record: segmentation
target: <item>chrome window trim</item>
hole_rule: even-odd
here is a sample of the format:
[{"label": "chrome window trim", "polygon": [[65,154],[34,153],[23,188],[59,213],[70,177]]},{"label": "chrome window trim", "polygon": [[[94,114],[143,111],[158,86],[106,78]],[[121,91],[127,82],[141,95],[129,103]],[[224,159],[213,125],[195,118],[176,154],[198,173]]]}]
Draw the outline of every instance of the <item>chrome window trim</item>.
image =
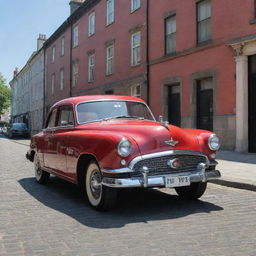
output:
[{"label": "chrome window trim", "polygon": [[204,154],[201,152],[197,151],[193,151],[175,150],[172,150],[168,151],[164,151],[155,153],[147,154],[135,157],[129,164],[129,168],[132,169],[134,168],[135,164],[139,162],[140,161],[147,159],[154,158],[171,155],[177,155],[175,154],[184,155],[191,155],[202,156],[206,158],[206,163],[208,166],[209,162],[208,157]]},{"label": "chrome window trim", "polygon": [[76,120],[78,125],[97,122],[104,120],[103,119],[95,120],[87,122],[80,123],[78,119],[78,114],[77,107],[81,104],[95,102],[114,101],[125,102],[132,102],[144,104],[150,113],[153,119],[153,120],[148,119],[144,119],[144,120],[155,121],[156,121],[156,120],[152,112],[147,104],[143,102],[134,100],[126,100],[110,99],[103,99],[101,100],[93,100],[80,102],[75,106]]}]

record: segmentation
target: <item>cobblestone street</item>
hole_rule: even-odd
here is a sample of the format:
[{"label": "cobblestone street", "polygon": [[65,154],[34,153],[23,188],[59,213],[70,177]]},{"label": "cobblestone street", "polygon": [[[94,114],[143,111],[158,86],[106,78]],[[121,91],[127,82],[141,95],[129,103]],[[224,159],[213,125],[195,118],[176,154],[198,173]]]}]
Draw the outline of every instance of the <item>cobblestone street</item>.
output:
[{"label": "cobblestone street", "polygon": [[208,188],[204,196],[199,201],[188,201],[179,199],[176,195],[174,190],[169,190],[121,191],[116,208],[109,212],[97,212],[90,207],[80,194],[76,186],[54,177],[53,176],[47,186],[37,184],[34,178],[33,164],[25,159],[25,154],[28,148],[29,140],[9,140],[0,135],[0,256],[40,255],[47,256],[71,255],[92,256],[151,255],[160,256],[164,255],[191,256],[256,256],[256,201],[255,192],[230,188],[213,184],[208,184]]}]

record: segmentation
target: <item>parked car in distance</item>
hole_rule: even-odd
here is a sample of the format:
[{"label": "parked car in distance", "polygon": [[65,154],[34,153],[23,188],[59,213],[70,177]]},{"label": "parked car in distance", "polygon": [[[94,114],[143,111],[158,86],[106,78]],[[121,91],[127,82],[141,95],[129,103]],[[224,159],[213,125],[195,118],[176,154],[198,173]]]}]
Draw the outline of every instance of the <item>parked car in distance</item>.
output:
[{"label": "parked car in distance", "polygon": [[40,133],[33,136],[31,140],[30,148],[26,155],[27,159],[34,162],[35,176],[38,183],[46,183],[51,173],[73,183],[78,184],[85,193],[91,206],[97,209],[105,210],[114,206],[117,197],[118,189],[145,187],[174,188],[181,197],[196,199],[202,196],[206,189],[208,180],[219,178],[221,173],[216,169],[215,153],[220,147],[219,139],[213,132],[194,129],[182,129],[162,121],[157,123],[151,111],[144,101],[138,98],[127,96],[103,95],[92,95],[69,98],[62,100],[54,105],[49,112],[45,127]]},{"label": "parked car in distance", "polygon": [[29,131],[26,124],[24,123],[13,123],[8,127],[7,132],[9,138],[20,137],[29,137]]}]

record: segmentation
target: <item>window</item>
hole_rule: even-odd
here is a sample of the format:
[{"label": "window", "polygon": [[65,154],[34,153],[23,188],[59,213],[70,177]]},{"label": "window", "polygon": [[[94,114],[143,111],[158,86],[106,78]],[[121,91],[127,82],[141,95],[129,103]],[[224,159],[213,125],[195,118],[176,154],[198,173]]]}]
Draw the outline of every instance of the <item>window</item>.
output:
[{"label": "window", "polygon": [[113,74],[114,70],[114,45],[112,45],[108,47],[107,46],[106,62],[106,75],[110,75]]},{"label": "window", "polygon": [[88,61],[88,82],[93,82],[94,80],[94,74],[95,58],[95,54],[91,54],[90,56],[89,54]]},{"label": "window", "polygon": [[62,106],[64,107],[60,107],[60,111],[58,120],[57,125],[58,126],[65,126],[74,125],[74,119],[72,106]]},{"label": "window", "polygon": [[89,24],[88,35],[90,36],[94,34],[95,32],[95,12],[94,12],[90,14],[89,17]]},{"label": "window", "polygon": [[165,53],[167,54],[174,53],[176,50],[176,16],[173,16],[166,19],[165,20]]},{"label": "window", "polygon": [[63,90],[64,86],[64,71],[63,67],[60,71],[60,90]]},{"label": "window", "polygon": [[73,48],[77,46],[78,46],[78,26],[76,26],[73,28],[73,32],[72,45]]},{"label": "window", "polygon": [[138,32],[134,34],[133,34],[131,38],[132,51],[131,56],[131,65],[134,66],[139,65],[140,63],[141,58],[140,55],[140,50],[141,38],[141,34],[142,33]]},{"label": "window", "polygon": [[76,87],[78,82],[78,62],[76,61],[74,61],[72,65],[72,87]]},{"label": "window", "polygon": [[64,36],[61,40],[61,56],[64,56],[65,52],[65,40]]},{"label": "window", "polygon": [[211,4],[210,0],[203,0],[197,3],[197,42],[200,43],[205,42],[211,39]]},{"label": "window", "polygon": [[140,98],[141,96],[141,86],[137,84],[137,85],[132,86],[131,89],[131,96],[137,97]]},{"label": "window", "polygon": [[48,121],[46,127],[49,128],[55,127],[56,118],[57,110],[58,109],[54,109],[51,113],[48,119]]},{"label": "window", "polygon": [[114,22],[114,0],[107,0],[107,25],[108,25]]},{"label": "window", "polygon": [[139,9],[141,5],[141,1],[139,0],[131,0],[131,12],[132,12],[138,9],[138,7]]},{"label": "window", "polygon": [[54,45],[52,48],[52,63],[56,62],[55,61],[55,58],[56,48]]},{"label": "window", "polygon": [[55,90],[54,86],[55,88],[55,74],[52,74],[51,81],[51,94],[53,95]]}]

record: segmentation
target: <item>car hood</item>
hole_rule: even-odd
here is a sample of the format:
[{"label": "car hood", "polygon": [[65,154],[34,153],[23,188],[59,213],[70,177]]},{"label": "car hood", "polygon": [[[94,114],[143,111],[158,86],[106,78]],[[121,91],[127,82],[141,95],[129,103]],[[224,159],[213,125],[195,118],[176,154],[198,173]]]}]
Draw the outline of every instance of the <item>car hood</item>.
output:
[{"label": "car hood", "polygon": [[[161,151],[174,150],[188,150],[201,151],[201,150],[197,136],[186,131],[178,127],[171,125],[167,128],[158,122],[145,120],[118,120],[114,119],[112,120],[104,121],[82,125],[81,124],[80,129],[91,130],[96,130],[99,132],[107,132],[114,135],[120,135],[134,140],[138,146],[141,154],[148,154],[157,152]],[[176,142],[176,146],[170,146],[168,143],[172,140]]]}]

